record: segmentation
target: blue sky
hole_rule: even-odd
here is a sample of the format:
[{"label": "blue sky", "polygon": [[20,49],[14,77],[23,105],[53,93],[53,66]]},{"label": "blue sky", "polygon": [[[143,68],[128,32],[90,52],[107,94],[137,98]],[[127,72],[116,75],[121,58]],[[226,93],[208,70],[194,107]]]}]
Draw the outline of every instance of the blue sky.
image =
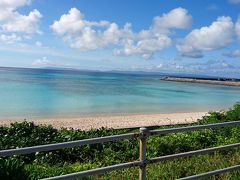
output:
[{"label": "blue sky", "polygon": [[130,0],[60,0],[0,0],[0,66],[27,67],[60,67],[99,70],[119,70],[142,71],[173,72],[200,73],[228,75],[240,73],[240,50],[239,46],[240,40],[240,0],[206,0],[202,1],[182,0],[150,0]]}]

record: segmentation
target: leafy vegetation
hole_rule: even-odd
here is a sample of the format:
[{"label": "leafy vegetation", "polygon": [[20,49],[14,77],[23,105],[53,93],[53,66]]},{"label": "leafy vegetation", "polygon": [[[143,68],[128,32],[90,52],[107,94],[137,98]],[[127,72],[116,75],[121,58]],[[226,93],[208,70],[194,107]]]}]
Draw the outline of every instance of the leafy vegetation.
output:
[{"label": "leafy vegetation", "polygon": [[[42,152],[19,156],[6,157],[0,158],[0,179],[36,179],[60,175],[114,164],[124,162],[132,161],[138,159],[138,143],[137,139],[124,140],[100,144],[89,145],[46,152]],[[0,149],[7,149],[24,147],[45,144],[77,140],[96,137],[119,134],[138,131],[138,129],[122,129],[118,130],[110,129],[95,129],[88,131],[62,129],[58,130],[50,126],[40,126],[36,125],[32,122],[12,123],[10,127],[0,127]],[[227,128],[211,129],[182,133],[172,134],[165,136],[153,136],[148,138],[148,148],[147,152],[148,157],[153,157],[194,150],[210,147],[240,142],[240,127],[229,127]],[[173,179],[225,167],[232,165],[240,164],[240,152],[238,148],[227,152],[216,153],[172,161],[168,161],[148,166],[148,175],[149,179]],[[240,104],[236,104],[233,108],[225,112],[211,112],[210,115],[204,117],[195,124],[201,124],[216,123],[230,121],[235,121],[240,119]],[[89,179],[137,179],[138,168],[132,168],[128,170],[112,172],[102,175],[86,178]],[[236,171],[233,173],[229,173],[219,176],[222,179],[236,178],[240,176],[240,172]],[[175,126],[156,127],[159,128],[165,128],[178,127],[182,125],[173,125]]]}]

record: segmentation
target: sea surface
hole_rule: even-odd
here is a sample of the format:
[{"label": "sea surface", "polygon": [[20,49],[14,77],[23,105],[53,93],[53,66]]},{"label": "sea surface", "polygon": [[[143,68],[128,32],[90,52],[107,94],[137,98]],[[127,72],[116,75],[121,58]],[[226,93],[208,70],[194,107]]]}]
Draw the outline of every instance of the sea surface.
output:
[{"label": "sea surface", "polygon": [[230,107],[235,103],[240,101],[240,87],[233,87],[214,85],[185,83],[179,82],[169,82],[160,80],[161,75],[138,74],[95,72],[67,70],[33,69],[11,68],[0,68],[0,119],[20,119],[58,117],[74,117],[87,115],[110,114],[125,114],[134,113],[139,114],[183,112],[195,112],[225,109]]}]

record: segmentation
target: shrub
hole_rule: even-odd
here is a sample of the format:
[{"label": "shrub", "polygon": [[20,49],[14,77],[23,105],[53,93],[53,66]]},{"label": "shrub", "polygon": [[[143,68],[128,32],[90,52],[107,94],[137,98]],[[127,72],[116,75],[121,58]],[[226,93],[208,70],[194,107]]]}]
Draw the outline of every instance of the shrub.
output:
[{"label": "shrub", "polygon": [[25,170],[24,165],[24,163],[19,160],[15,158],[0,158],[0,179],[7,180],[24,180],[28,179],[29,175],[29,173]]}]

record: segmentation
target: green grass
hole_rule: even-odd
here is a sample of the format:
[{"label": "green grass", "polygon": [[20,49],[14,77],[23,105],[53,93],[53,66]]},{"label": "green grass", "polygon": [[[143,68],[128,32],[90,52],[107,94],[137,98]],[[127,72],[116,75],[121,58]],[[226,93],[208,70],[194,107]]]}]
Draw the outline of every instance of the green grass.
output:
[{"label": "green grass", "polygon": [[[209,155],[202,155],[196,156],[189,158],[185,158],[172,161],[164,161],[160,163],[148,165],[147,168],[147,179],[163,179],[167,180],[180,178],[197,174],[222,168],[235,165],[240,163],[240,154],[239,150],[238,152],[232,152],[225,154],[217,153]],[[104,175],[99,179],[138,179],[138,168],[133,168],[129,170],[111,172]],[[236,171],[232,171],[232,172],[219,175],[208,179],[232,179],[239,179],[240,173]]]},{"label": "green grass", "polygon": [[[81,171],[98,167],[102,167],[114,164],[138,160],[138,139],[130,139],[119,141],[64,149],[48,152],[33,153],[28,155],[7,157],[0,158],[0,179],[36,179],[66,174],[68,173]],[[118,130],[110,129],[94,129],[89,131],[71,130],[64,129],[58,130],[50,126],[40,126],[27,122],[15,123],[8,127],[0,127],[0,149],[7,149],[19,147],[23,147],[76,140],[138,131],[138,129],[122,129]],[[153,136],[148,138],[147,145],[147,154],[148,158],[212,147],[240,142],[240,127],[231,127],[215,129],[209,129],[183,133],[172,134],[164,136]],[[195,156],[191,158],[180,159],[173,161],[167,161],[148,166],[148,179],[174,179],[226,167],[233,165],[240,164],[239,148],[226,152],[221,152],[207,155]],[[233,108],[226,112],[212,112],[209,116],[205,116],[195,124],[202,124],[217,123],[229,121],[235,121],[240,119],[240,104],[236,104]],[[127,170],[113,172],[83,179],[138,179],[138,168],[132,168]],[[216,179],[235,179],[240,176],[239,170],[214,177]],[[157,127],[164,128],[179,127],[183,125]]]}]

